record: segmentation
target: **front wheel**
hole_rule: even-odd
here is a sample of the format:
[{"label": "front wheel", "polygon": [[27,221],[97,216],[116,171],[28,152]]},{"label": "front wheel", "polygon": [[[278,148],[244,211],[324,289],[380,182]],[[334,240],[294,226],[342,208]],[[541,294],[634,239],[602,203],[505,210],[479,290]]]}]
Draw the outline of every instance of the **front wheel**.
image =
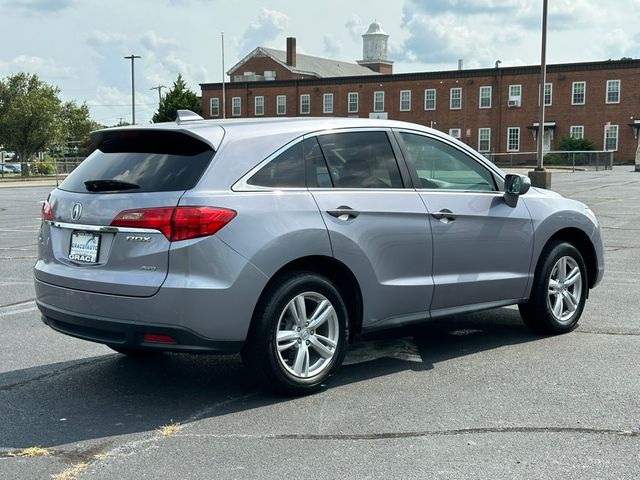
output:
[{"label": "front wheel", "polygon": [[526,325],[536,333],[547,334],[559,334],[569,332],[576,327],[585,305],[588,287],[586,267],[582,255],[574,246],[566,242],[554,242],[545,247],[535,274],[534,283],[529,301],[519,305],[521,315]]},{"label": "front wheel", "polygon": [[289,395],[298,395],[311,393],[321,388],[326,380],[338,369],[344,359],[348,323],[346,307],[338,290],[327,278],[313,273],[299,272],[285,277],[266,292],[258,305],[250,331],[242,353],[244,361],[263,386],[277,393]]}]

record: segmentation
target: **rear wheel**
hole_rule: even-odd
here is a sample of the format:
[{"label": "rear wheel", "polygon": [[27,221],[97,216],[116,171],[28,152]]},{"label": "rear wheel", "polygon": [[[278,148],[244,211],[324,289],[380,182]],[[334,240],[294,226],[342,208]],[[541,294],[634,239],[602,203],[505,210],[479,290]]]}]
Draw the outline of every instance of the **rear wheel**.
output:
[{"label": "rear wheel", "polygon": [[580,252],[572,245],[566,242],[553,242],[546,247],[541,256],[535,277],[530,299],[527,303],[519,305],[521,315],[526,325],[537,333],[546,334],[556,334],[565,333],[572,330],[576,327],[585,305],[588,287],[586,266]]},{"label": "rear wheel", "polygon": [[264,294],[257,308],[252,327],[242,353],[245,363],[263,386],[277,393],[291,395],[309,394],[322,388],[324,383],[340,366],[344,357],[347,333],[347,312],[343,301],[335,286],[326,278],[312,273],[298,272],[285,277]]}]

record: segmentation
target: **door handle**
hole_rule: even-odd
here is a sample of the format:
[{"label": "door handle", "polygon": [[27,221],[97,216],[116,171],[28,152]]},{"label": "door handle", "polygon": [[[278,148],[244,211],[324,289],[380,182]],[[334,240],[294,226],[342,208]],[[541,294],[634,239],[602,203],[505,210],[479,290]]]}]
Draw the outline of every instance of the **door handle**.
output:
[{"label": "door handle", "polygon": [[444,223],[449,223],[450,221],[454,221],[457,217],[457,215],[451,211],[447,209],[443,209],[438,212],[435,212],[431,214],[432,217]]},{"label": "door handle", "polygon": [[336,218],[343,220],[349,220],[357,217],[361,213],[351,208],[343,205],[335,209],[326,211],[328,214]]}]

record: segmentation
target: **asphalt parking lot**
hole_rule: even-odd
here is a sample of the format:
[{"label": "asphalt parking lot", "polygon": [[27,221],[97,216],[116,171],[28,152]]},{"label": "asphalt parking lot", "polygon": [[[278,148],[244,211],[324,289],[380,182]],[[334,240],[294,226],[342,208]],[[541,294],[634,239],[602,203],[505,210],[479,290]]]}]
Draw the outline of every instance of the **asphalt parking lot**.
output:
[{"label": "asphalt parking lot", "polygon": [[[631,167],[617,167],[611,172],[554,173],[553,190],[590,204],[602,224],[607,256],[604,281],[592,292],[577,331],[559,337],[541,337],[528,333],[515,308],[505,308],[357,339],[329,389],[309,397],[290,399],[269,397],[252,383],[237,356],[195,356],[168,354],[153,360],[131,360],[102,346],[59,335],[43,325],[35,305],[31,270],[35,259],[40,203],[52,187],[37,185],[0,188],[0,479],[116,479],[375,478],[481,479],[638,479],[640,473],[640,175]],[[37,446],[45,449],[38,456],[26,457],[24,449]]]}]

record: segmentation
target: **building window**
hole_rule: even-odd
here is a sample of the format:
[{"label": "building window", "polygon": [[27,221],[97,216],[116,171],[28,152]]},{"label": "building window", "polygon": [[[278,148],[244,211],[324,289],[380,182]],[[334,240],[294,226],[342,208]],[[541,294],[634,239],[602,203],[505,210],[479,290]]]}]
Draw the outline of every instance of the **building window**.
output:
[{"label": "building window", "polygon": [[331,93],[326,93],[324,94],[323,95],[323,113],[328,114],[333,113],[333,94]]},{"label": "building window", "polygon": [[485,153],[490,152],[491,146],[491,128],[479,128],[478,133],[478,152]]},{"label": "building window", "polygon": [[358,93],[356,92],[349,92],[348,95],[348,113],[357,113],[358,111]]},{"label": "building window", "polygon": [[606,91],[607,89],[606,98],[606,103],[611,104],[615,104],[620,103],[620,80],[608,80],[606,84]]},{"label": "building window", "polygon": [[276,98],[276,102],[277,110],[276,108],[277,115],[285,115],[286,113],[286,96],[284,95],[278,95]]},{"label": "building window", "polygon": [[450,109],[453,110],[461,109],[462,88],[457,87],[455,88],[451,88],[450,91]]},{"label": "building window", "polygon": [[586,82],[583,81],[579,82],[572,82],[572,105],[584,105],[585,103]]},{"label": "building window", "polygon": [[308,94],[303,94],[301,95],[300,96],[300,114],[309,114],[310,112],[310,95]]},{"label": "building window", "polygon": [[378,91],[374,92],[374,112],[383,112],[384,110],[384,91]]},{"label": "building window", "polygon": [[233,97],[232,100],[232,116],[240,116],[241,114],[241,97]]},{"label": "building window", "polygon": [[256,116],[260,116],[264,115],[264,97],[262,96],[256,96],[254,99],[254,105],[255,107],[254,112]]},{"label": "building window", "polygon": [[219,116],[220,112],[219,111],[219,98],[215,97],[210,99],[210,115],[211,117],[215,117]]},{"label": "building window", "polygon": [[400,93],[400,111],[410,111],[411,109],[411,91],[409,90],[401,90]]},{"label": "building window", "polygon": [[509,90],[508,107],[520,107],[521,105],[522,89],[521,85],[509,85]]},{"label": "building window", "polygon": [[507,131],[507,151],[511,152],[515,152],[519,151],[520,143],[520,127],[509,127]]},{"label": "building window", "polygon": [[461,138],[461,129],[459,128],[451,128],[453,129],[449,129],[449,135],[454,138],[459,139]]},{"label": "building window", "polygon": [[583,139],[584,137],[584,126],[571,126],[570,129],[570,137],[576,139]]},{"label": "building window", "polygon": [[492,92],[492,86],[481,86],[479,92],[479,108],[491,108]]},{"label": "building window", "polygon": [[552,84],[550,83],[545,83],[544,94],[544,102],[545,106],[551,106],[552,104]]},{"label": "building window", "polygon": [[618,125],[614,125],[606,124],[605,129],[604,149],[607,151],[616,151],[618,148]]},{"label": "building window", "polygon": [[426,89],[425,92],[424,106],[424,110],[436,110],[436,89]]}]

